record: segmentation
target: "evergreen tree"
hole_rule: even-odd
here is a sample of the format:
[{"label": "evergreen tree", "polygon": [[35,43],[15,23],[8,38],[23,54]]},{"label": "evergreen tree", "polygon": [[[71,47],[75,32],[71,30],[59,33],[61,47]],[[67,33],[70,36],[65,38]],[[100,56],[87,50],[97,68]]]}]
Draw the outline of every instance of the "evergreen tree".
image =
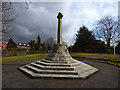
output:
[{"label": "evergreen tree", "polygon": [[29,44],[31,48],[32,51],[32,39]]},{"label": "evergreen tree", "polygon": [[105,45],[105,42],[100,40],[95,40],[95,45],[94,43],[93,47],[94,45],[93,52],[98,53],[107,53],[107,45]]},{"label": "evergreen tree", "polygon": [[38,50],[37,43],[35,43],[35,50]]},{"label": "evergreen tree", "polygon": [[80,28],[76,35],[76,41],[73,47],[75,51],[86,52],[88,52],[93,49],[95,42],[95,38],[93,34],[91,34],[93,33],[89,31],[87,27],[84,26],[80,27]]},{"label": "evergreen tree", "polygon": [[31,50],[35,50],[35,40],[31,40],[30,42]]},{"label": "evergreen tree", "polygon": [[38,34],[37,41],[37,48],[35,49],[40,50],[41,40],[40,36]]},{"label": "evergreen tree", "polygon": [[35,50],[35,40],[33,40],[32,45],[33,46],[32,49]]}]

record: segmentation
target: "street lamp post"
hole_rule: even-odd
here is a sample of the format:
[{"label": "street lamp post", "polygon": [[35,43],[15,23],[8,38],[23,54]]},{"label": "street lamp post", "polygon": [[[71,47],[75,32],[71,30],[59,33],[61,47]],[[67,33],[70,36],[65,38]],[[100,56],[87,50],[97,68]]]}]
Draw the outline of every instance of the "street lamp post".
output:
[{"label": "street lamp post", "polygon": [[115,34],[114,37],[114,55],[116,55],[115,50]]}]

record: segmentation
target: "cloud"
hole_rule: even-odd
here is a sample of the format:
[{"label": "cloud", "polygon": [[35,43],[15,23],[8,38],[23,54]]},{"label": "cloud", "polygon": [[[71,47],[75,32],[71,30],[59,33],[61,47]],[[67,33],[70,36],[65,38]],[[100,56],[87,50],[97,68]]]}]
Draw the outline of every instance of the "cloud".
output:
[{"label": "cloud", "polygon": [[18,2],[14,4],[15,9],[16,19],[14,23],[14,26],[16,30],[15,32],[14,39],[18,40],[23,41],[29,42],[31,40],[35,40],[38,34],[39,34],[42,40],[42,42],[45,42],[48,38],[53,37],[56,41],[57,39],[57,24],[58,26],[57,19],[57,15],[59,11],[63,13],[63,15],[64,15],[62,20],[63,24],[63,41],[67,42],[69,44],[67,45],[74,44],[71,42],[74,42],[76,32],[79,30],[80,26],[84,25],[88,27],[90,31],[93,27],[93,24],[102,17],[106,16],[107,15],[117,15],[117,5],[119,4],[115,3],[110,3],[92,2],[38,2],[33,2],[30,4],[29,5],[29,10],[25,9],[25,3],[22,3]]}]

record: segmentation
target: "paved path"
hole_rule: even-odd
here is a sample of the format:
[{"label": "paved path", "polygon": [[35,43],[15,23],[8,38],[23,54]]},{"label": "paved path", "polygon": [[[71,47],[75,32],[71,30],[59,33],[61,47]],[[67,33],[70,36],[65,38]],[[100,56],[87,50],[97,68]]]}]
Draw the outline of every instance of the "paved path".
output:
[{"label": "paved path", "polygon": [[3,75],[3,79],[2,77],[3,82],[2,84],[3,88],[117,88],[118,86],[118,71],[119,69],[118,68],[111,65],[106,64],[98,62],[88,61],[84,61],[84,62],[94,66],[98,68],[99,69],[101,70],[90,77],[84,80],[80,79],[62,79],[46,78],[40,78],[34,79],[36,78],[30,78],[27,76],[22,72],[16,69],[19,67],[19,66],[24,64],[32,62],[33,60],[31,61],[22,61],[14,62],[7,64],[2,65]]}]

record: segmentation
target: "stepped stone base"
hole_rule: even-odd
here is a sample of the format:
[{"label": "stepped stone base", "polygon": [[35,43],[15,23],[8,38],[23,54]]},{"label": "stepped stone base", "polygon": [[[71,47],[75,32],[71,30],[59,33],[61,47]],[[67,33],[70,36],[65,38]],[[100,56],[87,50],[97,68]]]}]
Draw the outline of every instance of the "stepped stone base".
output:
[{"label": "stepped stone base", "polygon": [[55,45],[52,51],[53,52],[49,54],[47,58],[33,62],[29,64],[25,65],[21,67],[18,68],[23,71],[33,77],[45,77],[66,78],[80,78],[84,79],[94,73],[99,70],[100,69],[98,69],[94,67],[77,60],[74,59],[70,56],[68,51],[65,45]]}]

